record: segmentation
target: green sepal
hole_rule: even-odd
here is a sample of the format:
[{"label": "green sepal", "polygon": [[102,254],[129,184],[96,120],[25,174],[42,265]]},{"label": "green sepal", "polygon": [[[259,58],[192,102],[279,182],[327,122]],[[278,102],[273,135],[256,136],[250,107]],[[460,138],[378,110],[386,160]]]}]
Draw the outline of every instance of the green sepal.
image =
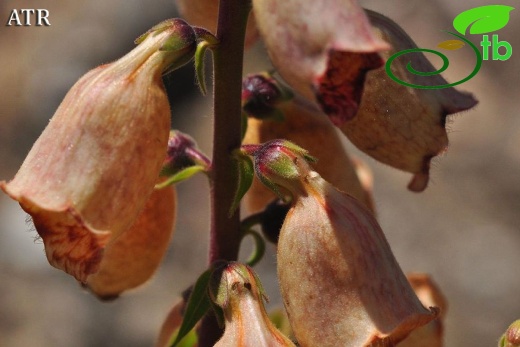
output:
[{"label": "green sepal", "polygon": [[157,24],[134,40],[134,43],[138,45],[144,41],[151,33],[156,34],[161,32],[171,27],[173,22],[173,20],[171,19],[167,19]]},{"label": "green sepal", "polygon": [[214,269],[209,269],[202,273],[200,277],[197,280],[194,286],[187,304],[183,320],[176,337],[170,347],[178,346],[178,344],[194,327],[199,320],[207,313],[210,308],[210,299],[208,293],[208,286]]},{"label": "green sepal", "polygon": [[161,51],[170,51],[179,52],[184,50],[188,47],[193,46],[195,37],[193,37],[193,40],[188,40],[187,41],[185,37],[179,35],[179,36],[175,35],[177,36],[172,36],[167,39],[161,46],[159,49]]},{"label": "green sepal", "polygon": [[207,41],[202,41],[197,44],[197,46],[194,57],[196,76],[197,82],[202,95],[206,95],[206,91],[205,68],[205,54],[207,50],[212,45]]},{"label": "green sepal", "polygon": [[171,176],[166,180],[162,182],[155,185],[155,189],[162,189],[173,184],[176,184],[190,178],[194,175],[200,172],[206,172],[206,167],[199,165],[195,165],[183,169]]},{"label": "green sepal", "polygon": [[198,40],[208,42],[211,47],[216,47],[219,43],[219,41],[215,35],[214,35],[208,30],[204,28],[196,26],[192,27],[196,35]]},{"label": "green sepal", "polygon": [[237,189],[234,196],[233,201],[228,213],[229,217],[231,217],[238,207],[241,200],[251,186],[253,181],[254,175],[254,166],[253,162],[250,157],[238,154],[236,154],[235,157],[238,162],[238,182]]},{"label": "green sepal", "polygon": [[256,174],[257,174],[258,179],[279,198],[285,202],[286,198],[284,194],[279,190],[278,186],[274,182],[269,179],[258,170],[257,170]]}]

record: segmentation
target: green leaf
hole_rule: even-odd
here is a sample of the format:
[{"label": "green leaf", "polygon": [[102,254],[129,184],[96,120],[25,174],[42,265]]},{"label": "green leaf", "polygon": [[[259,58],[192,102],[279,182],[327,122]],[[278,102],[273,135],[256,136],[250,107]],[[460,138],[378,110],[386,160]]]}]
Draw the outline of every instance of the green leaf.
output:
[{"label": "green leaf", "polygon": [[[196,332],[193,328],[188,334],[177,343],[176,347],[193,347],[197,345],[198,341],[198,337]],[[177,337],[178,335],[178,331],[180,330],[177,330],[171,337],[170,341],[169,342],[169,346],[171,346]]]},{"label": "green leaf", "polygon": [[208,286],[213,269],[210,269],[203,272],[196,282],[194,286],[186,307],[186,309],[181,327],[179,329],[177,336],[171,345],[171,347],[175,347],[194,327],[199,320],[207,313],[210,308],[210,301],[208,293]]},{"label": "green leaf", "polygon": [[509,12],[514,9],[514,7],[503,5],[489,5],[478,7],[462,12],[453,20],[453,25],[456,30],[463,35],[465,35],[468,28],[470,28],[469,34],[484,34],[496,31],[506,26],[510,19]]},{"label": "green leaf", "polygon": [[437,47],[448,50],[457,50],[465,46],[465,44],[463,41],[457,40],[447,40],[438,44]]},{"label": "green leaf", "polygon": [[204,166],[198,165],[194,165],[181,170],[164,181],[160,183],[155,186],[155,189],[161,189],[173,184],[176,184],[180,182],[190,178],[194,175],[199,172],[205,172],[206,168]]},{"label": "green leaf", "polygon": [[238,155],[236,157],[238,164],[239,176],[237,189],[231,206],[229,212],[229,216],[232,216],[235,211],[238,207],[241,200],[251,186],[253,181],[254,175],[254,166],[252,160],[248,156]]}]

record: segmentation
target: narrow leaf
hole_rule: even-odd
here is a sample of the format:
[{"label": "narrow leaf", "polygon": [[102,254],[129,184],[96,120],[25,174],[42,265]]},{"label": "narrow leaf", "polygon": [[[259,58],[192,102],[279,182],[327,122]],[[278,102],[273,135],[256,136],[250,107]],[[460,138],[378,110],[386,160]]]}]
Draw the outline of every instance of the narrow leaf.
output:
[{"label": "narrow leaf", "polygon": [[457,50],[465,46],[465,44],[463,41],[457,40],[453,39],[455,40],[447,40],[442,42],[437,45],[438,48],[440,48],[448,50]]},{"label": "narrow leaf", "polygon": [[155,186],[155,189],[161,189],[173,184],[176,184],[180,182],[190,178],[194,175],[199,172],[203,172],[206,170],[204,166],[198,165],[194,165],[183,169],[170,177],[166,180],[160,183]]},{"label": "narrow leaf", "polygon": [[509,12],[514,9],[514,7],[503,5],[488,5],[470,9],[459,14],[453,21],[453,25],[456,30],[463,35],[465,35],[468,28],[470,28],[469,34],[484,34],[496,31],[506,26],[510,18]]},{"label": "narrow leaf", "polygon": [[229,212],[229,217],[233,214],[239,205],[241,200],[251,186],[254,176],[254,166],[252,161],[248,156],[237,156],[238,162],[239,177],[237,189],[231,206]]},{"label": "narrow leaf", "polygon": [[205,271],[198,279],[195,284],[186,307],[186,310],[183,321],[176,338],[170,347],[175,347],[194,327],[197,322],[206,314],[210,307],[210,302],[207,290],[212,271],[211,269]]}]

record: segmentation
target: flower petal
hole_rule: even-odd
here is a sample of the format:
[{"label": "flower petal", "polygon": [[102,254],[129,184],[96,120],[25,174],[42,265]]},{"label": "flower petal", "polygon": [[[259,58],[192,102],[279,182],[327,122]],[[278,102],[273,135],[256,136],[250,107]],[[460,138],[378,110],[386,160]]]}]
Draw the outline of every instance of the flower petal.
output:
[{"label": "flower petal", "polygon": [[[316,171],[339,189],[353,196],[369,208],[373,207],[370,193],[362,186],[357,174],[355,166],[343,145],[334,127],[322,112],[300,98],[279,104],[278,108],[284,116],[284,121],[266,119],[262,120],[250,117],[248,121],[248,127],[243,144],[259,144],[275,139],[286,139],[308,150],[310,154],[319,160],[315,165]],[[274,194],[256,179],[245,198],[246,205],[249,212],[257,212],[263,210],[267,204],[275,198]]]},{"label": "flower petal", "polygon": [[110,299],[118,296],[123,291],[137,287],[147,281],[154,273],[162,259],[167,249],[172,236],[175,217],[175,209],[176,201],[174,188],[170,186],[153,192],[132,227],[110,242],[107,246],[98,271],[87,278],[86,285],[89,289],[102,299]]},{"label": "flower petal", "polygon": [[[408,186],[411,191],[423,191],[428,184],[430,163],[432,158],[446,150],[448,141],[445,125],[447,115],[463,111],[475,106],[477,102],[470,94],[460,92],[452,88],[431,90],[410,88],[400,84],[389,78],[384,67],[368,72],[360,107],[355,117],[347,121],[340,126],[341,131],[361,150],[381,162],[402,170],[413,173],[414,177]],[[395,23],[389,19],[372,11],[367,11],[374,26],[378,28],[383,38],[392,44],[393,50],[382,55],[387,57],[399,51],[416,46],[407,34]],[[435,70],[422,53],[413,53],[412,63],[413,67],[425,72]],[[415,75],[405,72],[405,66],[394,62],[391,67],[402,80],[413,80]],[[448,83],[440,76],[428,76],[430,83],[440,85]]]},{"label": "flower petal", "polygon": [[264,40],[273,64],[289,85],[308,99],[318,101],[324,110],[332,116],[333,121],[339,124],[355,115],[360,98],[365,75],[368,70],[381,66],[383,62],[377,52],[389,49],[389,45],[374,35],[373,30],[363,10],[355,0],[318,0],[310,1],[288,0],[283,1],[271,0],[253,0],[253,7],[259,30]]},{"label": "flower petal", "polygon": [[[103,248],[110,238],[115,238],[131,226],[152,192],[164,159],[170,127],[170,108],[162,80],[162,73],[179,60],[184,60],[195,48],[195,33],[184,21],[170,20],[161,24],[160,30],[149,32],[135,49],[115,62],[101,66],[89,72],[76,83],[67,94],[49,123],[32,148],[14,179],[7,184],[3,181],[0,186],[8,195],[19,202],[24,210],[32,214],[36,228],[44,242],[48,259],[51,264],[68,272],[81,282],[85,281],[87,276],[98,270]],[[173,38],[181,38],[175,42],[185,42],[180,51],[160,50],[164,44]]]}]

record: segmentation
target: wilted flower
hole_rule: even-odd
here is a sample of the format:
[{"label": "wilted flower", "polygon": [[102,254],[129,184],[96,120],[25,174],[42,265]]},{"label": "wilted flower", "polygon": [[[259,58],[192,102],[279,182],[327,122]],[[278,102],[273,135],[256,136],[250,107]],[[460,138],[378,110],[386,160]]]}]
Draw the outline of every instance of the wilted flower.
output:
[{"label": "wilted flower", "polygon": [[295,335],[301,346],[367,346],[386,343],[397,343],[408,335],[410,331],[429,322],[436,317],[438,309],[426,310],[415,294],[399,266],[382,231],[374,217],[359,201],[337,190],[309,167],[304,157],[306,151],[292,144],[281,141],[273,141],[264,145],[254,153],[256,173],[262,177],[264,182],[284,188],[293,195],[292,206],[281,229],[278,244],[278,273],[283,300]]},{"label": "wilted flower", "polygon": [[259,280],[250,267],[236,263],[231,263],[226,265],[222,272],[216,272],[214,276],[218,276],[210,287],[210,293],[214,302],[223,309],[225,321],[225,330],[223,336],[214,346],[218,347],[246,347],[269,346],[273,347],[282,346],[295,346],[292,342],[274,327],[267,314],[263,302],[265,296]]},{"label": "wilted flower", "polygon": [[139,39],[140,45],[119,60],[99,67],[89,72],[78,81],[67,94],[48,125],[31,150],[14,179],[8,183],[1,182],[0,187],[21,205],[24,210],[31,215],[37,231],[43,240],[47,257],[50,263],[72,275],[81,282],[87,282],[88,276],[99,271],[105,246],[131,227],[150,195],[158,178],[165,155],[170,125],[170,108],[162,81],[162,74],[189,61],[196,46],[196,39],[193,29],[182,20],[174,19],[159,24]]},{"label": "wilted flower", "polygon": [[[430,162],[433,157],[446,150],[448,141],[445,125],[447,115],[463,111],[473,107],[477,102],[470,94],[460,92],[453,88],[441,89],[419,89],[407,87],[396,82],[389,77],[384,67],[368,72],[360,106],[356,116],[338,125],[351,142],[361,150],[379,161],[399,169],[413,173],[414,177],[408,186],[411,191],[422,191],[428,185]],[[380,54],[385,58],[403,50],[418,47],[397,23],[373,11],[367,11],[369,18],[381,37],[392,45],[392,50]],[[419,84],[442,85],[448,83],[439,75],[421,77],[408,72],[406,68],[408,60],[404,58],[410,56],[410,63],[413,68],[422,71],[436,71],[423,53],[418,52],[404,56],[392,63],[391,68],[394,74],[406,82]]]},{"label": "wilted flower", "polygon": [[[243,141],[244,144],[259,144],[275,139],[286,139],[308,150],[318,161],[315,166],[317,172],[339,189],[351,195],[360,201],[374,212],[370,191],[361,184],[356,171],[355,165],[346,151],[334,127],[324,114],[313,105],[299,96],[284,102],[284,95],[277,81],[262,75],[252,75],[245,78],[243,82],[242,103],[247,106],[243,110],[254,116],[248,118],[247,131]],[[275,196],[256,179],[245,197],[246,206],[250,212],[256,212],[262,210]],[[275,114],[274,110],[278,111],[283,119],[260,116],[268,114]]]},{"label": "wilted flower", "polygon": [[389,49],[389,45],[374,35],[373,30],[363,10],[355,0],[318,0],[310,1],[288,0],[253,0],[253,8],[258,27],[274,66],[291,87],[309,99],[319,102],[323,111],[329,115],[335,124],[339,124],[355,116],[360,100],[367,71],[382,66],[383,61],[377,52]]}]

